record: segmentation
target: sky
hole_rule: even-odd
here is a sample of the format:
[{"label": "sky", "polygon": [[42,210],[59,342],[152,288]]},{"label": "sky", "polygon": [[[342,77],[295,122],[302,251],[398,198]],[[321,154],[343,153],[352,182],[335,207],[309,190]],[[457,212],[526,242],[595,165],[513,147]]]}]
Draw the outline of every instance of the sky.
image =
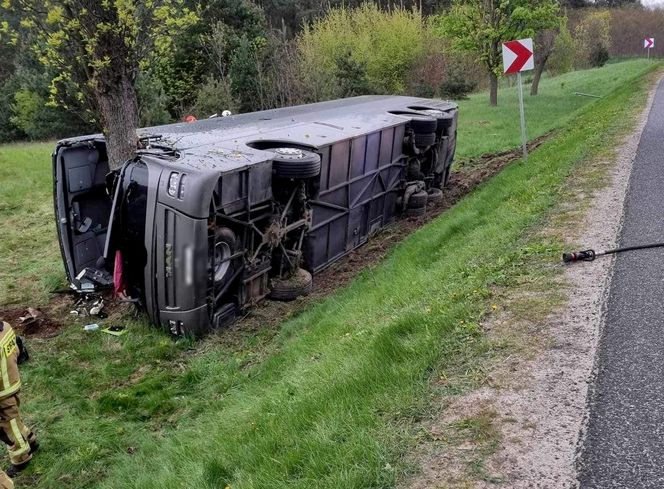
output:
[{"label": "sky", "polygon": [[664,4],[664,0],[641,0],[641,3],[645,6],[663,6]]}]

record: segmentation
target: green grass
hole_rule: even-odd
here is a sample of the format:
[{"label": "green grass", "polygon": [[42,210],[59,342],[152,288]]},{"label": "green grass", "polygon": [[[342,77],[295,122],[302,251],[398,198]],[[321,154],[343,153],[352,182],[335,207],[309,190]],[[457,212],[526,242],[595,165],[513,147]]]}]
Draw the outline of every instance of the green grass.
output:
[{"label": "green grass", "polygon": [[[573,95],[576,92],[604,96],[634,76],[643,73],[652,67],[654,62],[643,59],[633,59],[599,68],[573,72],[557,77],[541,79],[538,96],[530,96],[530,85],[524,85],[524,102],[526,118],[527,134],[531,140],[567,123],[575,117],[580,109],[594,100],[591,98]],[[488,108],[488,95],[484,93],[476,93],[460,103],[460,114],[457,159],[464,159],[482,154],[510,149],[520,145],[520,130],[517,86],[500,89],[498,99],[498,107]]]},{"label": "green grass", "polygon": [[54,143],[39,143],[37,144],[13,144],[0,147],[0,305],[19,302],[26,304],[41,304],[47,299],[49,290],[61,286],[64,282],[60,253],[56,237],[53,208],[50,154],[54,147]]},{"label": "green grass", "polygon": [[[432,378],[446,377],[448,384],[439,394],[449,396],[473,385],[481,376],[474,368],[502,348],[486,340],[479,325],[489,312],[492,289],[509,286],[522,273],[530,253],[543,253],[556,261],[559,248],[532,243],[527,238],[557,202],[572,168],[615,142],[615,133],[623,131],[644,99],[646,67],[614,70],[602,100],[582,99],[588,106],[573,117],[571,124],[532,154],[528,162],[513,164],[447,212],[396,246],[383,263],[334,295],[281,324],[276,333],[262,332],[225,341],[223,335],[197,343],[172,340],[140,322],[129,321],[130,333],[120,338],[85,333],[75,324],[55,339],[33,341],[33,360],[23,368],[25,416],[37,426],[43,448],[20,481],[46,488],[234,488],[388,488],[410,470],[403,456],[415,443],[414,425],[428,412]],[[30,164],[39,156],[21,157],[24,149],[46,156],[48,146],[0,148],[2,186],[17,188],[10,198],[2,195],[2,232],[18,237],[32,229],[17,218],[8,227],[4,215],[33,219],[42,206],[50,207],[48,161],[40,161],[42,173]],[[41,246],[41,253],[1,277],[23,283],[25,270],[47,272],[57,258],[57,248],[46,256],[52,245],[31,233],[30,246]],[[464,420],[458,428],[471,438],[491,446],[492,437],[485,434],[488,418]],[[35,182],[7,184],[5,173],[16,172],[20,181],[26,177],[16,166],[24,163]],[[500,112],[485,107],[486,120],[502,120]],[[480,114],[469,100],[467,121]],[[588,87],[593,85],[587,73],[576,73]],[[549,126],[560,124],[560,118],[553,117]],[[461,125],[460,142],[467,137]],[[37,298],[39,287],[28,296]]]}]

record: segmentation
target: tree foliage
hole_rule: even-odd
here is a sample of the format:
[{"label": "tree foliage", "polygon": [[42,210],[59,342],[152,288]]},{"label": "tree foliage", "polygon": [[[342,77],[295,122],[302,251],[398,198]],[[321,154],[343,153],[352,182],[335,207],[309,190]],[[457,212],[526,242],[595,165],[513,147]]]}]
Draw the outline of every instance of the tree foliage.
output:
[{"label": "tree foliage", "polygon": [[651,50],[650,57],[661,57],[664,50],[660,40],[664,39],[664,9],[641,9],[630,7],[608,10],[611,16],[610,27],[610,44],[609,51],[612,56],[620,57],[643,56],[647,53],[642,42],[645,37],[654,37],[656,41],[655,47]]},{"label": "tree foliage", "polygon": [[175,47],[168,57],[160,57],[154,65],[154,71],[167,92],[169,110],[174,117],[180,117],[196,103],[198,89],[209,83],[210,75],[220,81],[224,80],[229,73],[230,66],[239,49],[247,50],[246,42],[255,46],[264,46],[267,27],[263,11],[250,0],[186,0],[185,6],[191,11],[197,11],[200,21],[190,25],[173,42]]},{"label": "tree foliage", "polygon": [[576,46],[567,24],[567,19],[563,17],[560,24],[558,36],[556,36],[550,58],[548,62],[547,68],[550,73],[554,75],[559,75],[573,70],[574,64]]},{"label": "tree foliage", "polygon": [[608,50],[611,42],[611,14],[607,11],[600,10],[589,12],[576,27],[574,33],[574,38],[576,46],[577,65],[581,67],[595,67],[602,66],[608,60],[609,54]]},{"label": "tree foliage", "polygon": [[[343,8],[355,10],[368,0],[257,0],[258,4],[264,9],[269,22],[272,26],[282,30],[289,36],[297,34],[302,26],[325,16],[332,10]],[[393,0],[373,0],[372,4],[381,10],[388,11],[394,8],[402,8],[408,10],[420,10],[423,15],[431,15],[450,6],[451,0],[401,0],[397,2]]]},{"label": "tree foliage", "polygon": [[478,61],[484,65],[489,76],[491,85],[490,104],[497,105],[497,79],[502,72],[501,42],[527,37],[532,37],[537,30],[555,27],[558,22],[558,4],[556,0],[456,0],[449,11],[436,17],[433,21],[442,34],[452,42],[452,46],[456,49],[473,53]]},{"label": "tree foliage", "polygon": [[221,115],[224,110],[229,110],[233,113],[238,112],[239,103],[233,94],[230,81],[227,77],[220,79],[210,76],[198,90],[196,100],[191,110],[197,117],[208,117],[215,114]]},{"label": "tree foliage", "polygon": [[492,102],[497,102],[498,78],[502,72],[501,42],[529,36],[536,38],[536,67],[531,90],[535,92],[538,76],[547,66],[553,74],[570,70],[572,57],[578,67],[601,64],[607,55],[642,55],[642,35],[656,35],[662,24],[659,12],[646,11],[630,0],[610,0],[627,6],[610,13],[621,21],[610,23],[609,41],[586,43],[601,22],[591,16],[605,11],[597,6],[602,2],[589,0],[559,0],[570,16],[570,29],[559,23],[560,13],[557,0],[327,0],[0,0],[0,111],[8,115],[0,121],[0,141],[27,138],[51,138],[103,130],[111,148],[125,148],[110,155],[116,166],[136,150],[135,127],[164,124],[190,113],[202,118],[227,109],[244,112],[362,94],[385,93],[459,98],[489,80]]},{"label": "tree foliage", "polygon": [[[3,0],[0,6],[3,15],[19,17],[22,30],[26,36],[41,63],[54,74],[50,84],[50,102],[84,109],[106,134],[111,167],[117,167],[134,154],[137,144],[136,128],[139,122],[139,112],[136,91],[136,82],[140,67],[146,67],[155,57],[166,56],[172,49],[174,36],[197,20],[197,15],[183,6],[183,0]],[[11,36],[10,28],[5,28],[5,36]]]}]

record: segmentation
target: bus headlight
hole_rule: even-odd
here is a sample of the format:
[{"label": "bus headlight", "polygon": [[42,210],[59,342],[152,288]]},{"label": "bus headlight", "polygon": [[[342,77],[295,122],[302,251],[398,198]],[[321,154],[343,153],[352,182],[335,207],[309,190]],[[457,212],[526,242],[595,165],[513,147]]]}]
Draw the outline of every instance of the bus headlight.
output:
[{"label": "bus headlight", "polygon": [[171,196],[176,198],[178,195],[178,191],[180,179],[180,174],[176,172],[172,172],[169,177],[167,193]]}]

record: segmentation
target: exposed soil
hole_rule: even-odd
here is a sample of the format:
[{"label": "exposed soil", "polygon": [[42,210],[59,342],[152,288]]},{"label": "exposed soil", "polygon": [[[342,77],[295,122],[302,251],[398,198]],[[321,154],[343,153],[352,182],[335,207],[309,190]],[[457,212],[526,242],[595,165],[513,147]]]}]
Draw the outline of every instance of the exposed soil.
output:
[{"label": "exposed soil", "polygon": [[39,309],[27,308],[8,308],[6,309],[0,309],[0,320],[7,322],[11,325],[18,334],[29,337],[46,338],[50,338],[59,334],[62,327],[62,323],[48,314]]},{"label": "exposed soil", "polygon": [[90,299],[82,304],[76,305],[81,299],[77,294],[66,294],[62,295],[54,295],[50,302],[43,306],[33,308],[29,305],[22,307],[12,306],[0,307],[0,319],[11,324],[18,334],[28,337],[40,339],[52,338],[60,334],[65,326],[73,322],[84,324],[101,322],[103,317],[111,321],[122,317],[135,309],[131,305],[115,301],[108,293],[103,297],[104,303],[102,316],[79,315],[75,316],[69,312],[73,310],[79,310],[90,309],[95,299]]}]

